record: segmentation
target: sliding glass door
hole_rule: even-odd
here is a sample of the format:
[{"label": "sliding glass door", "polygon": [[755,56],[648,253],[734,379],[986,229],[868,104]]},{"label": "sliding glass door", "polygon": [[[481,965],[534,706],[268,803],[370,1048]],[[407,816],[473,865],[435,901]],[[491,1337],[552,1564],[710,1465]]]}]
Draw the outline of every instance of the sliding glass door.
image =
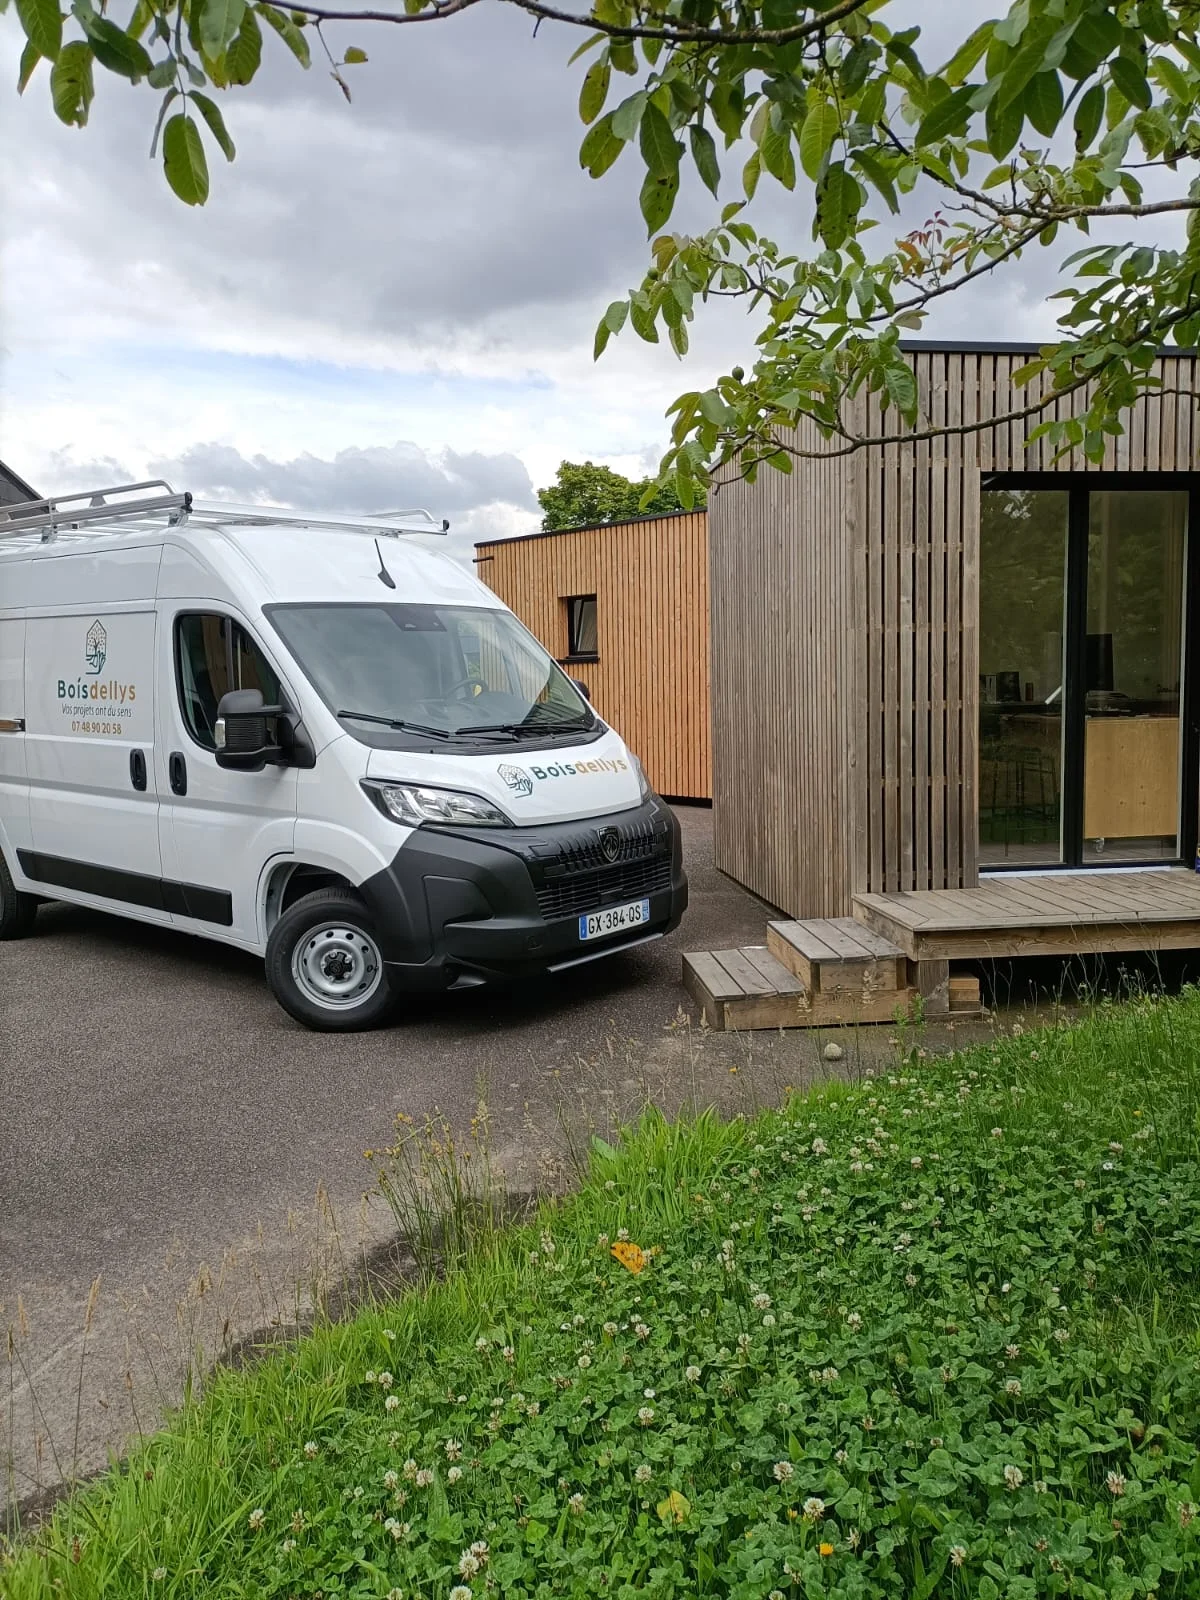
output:
[{"label": "sliding glass door", "polygon": [[1188,552],[1189,488],[1175,480],[1044,475],[986,480],[981,500],[980,578],[979,849],[982,868],[1174,861],[1195,843],[1196,740],[1187,736],[1188,668],[1185,623],[1193,562]]}]

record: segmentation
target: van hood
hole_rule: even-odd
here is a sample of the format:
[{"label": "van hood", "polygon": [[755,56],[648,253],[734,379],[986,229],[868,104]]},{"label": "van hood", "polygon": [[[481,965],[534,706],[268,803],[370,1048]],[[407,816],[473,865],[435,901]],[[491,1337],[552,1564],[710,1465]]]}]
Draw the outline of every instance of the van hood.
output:
[{"label": "van hood", "polygon": [[500,744],[484,752],[454,753],[449,751],[417,752],[371,749],[365,776],[378,781],[406,782],[471,791],[496,803],[518,826],[576,820],[639,806],[642,792],[633,760],[620,737],[610,729],[598,741],[541,751],[526,744],[510,747]]}]

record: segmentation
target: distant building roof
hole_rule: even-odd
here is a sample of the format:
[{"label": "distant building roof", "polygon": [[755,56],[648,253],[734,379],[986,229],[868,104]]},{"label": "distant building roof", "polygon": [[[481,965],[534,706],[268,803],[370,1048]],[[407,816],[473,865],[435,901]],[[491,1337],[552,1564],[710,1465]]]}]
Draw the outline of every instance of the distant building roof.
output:
[{"label": "distant building roof", "polygon": [[13,504],[39,498],[36,490],[4,463],[0,460],[0,504]]}]

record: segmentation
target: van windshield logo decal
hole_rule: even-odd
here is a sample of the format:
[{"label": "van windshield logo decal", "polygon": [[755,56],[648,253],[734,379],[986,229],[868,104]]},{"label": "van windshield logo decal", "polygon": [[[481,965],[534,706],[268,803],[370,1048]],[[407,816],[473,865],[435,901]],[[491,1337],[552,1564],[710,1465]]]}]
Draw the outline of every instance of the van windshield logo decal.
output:
[{"label": "van windshield logo decal", "polygon": [[85,656],[89,676],[98,676],[103,669],[107,655],[107,632],[102,623],[97,619],[88,631],[85,646]]},{"label": "van windshield logo decal", "polygon": [[507,764],[501,764],[498,768],[498,774],[509,789],[518,795],[526,797],[532,794],[533,788],[532,778],[521,768]]}]

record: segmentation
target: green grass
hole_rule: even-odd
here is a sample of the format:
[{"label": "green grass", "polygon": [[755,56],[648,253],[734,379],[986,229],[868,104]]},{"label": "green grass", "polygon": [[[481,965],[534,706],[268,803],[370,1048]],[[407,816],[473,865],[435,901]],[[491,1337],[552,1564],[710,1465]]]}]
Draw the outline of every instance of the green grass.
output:
[{"label": "green grass", "polygon": [[[793,1597],[1194,1597],[1200,1593],[1200,1278],[1200,994],[1102,1007],[1080,1026],[1033,1033],[937,1062],[910,1051],[889,1076],[822,1089],[751,1120],[645,1118],[616,1148],[596,1142],[590,1175],[577,1194],[520,1229],[482,1229],[451,1276],[312,1336],[244,1371],[217,1373],[205,1394],[124,1465],[75,1498],[0,1567],[5,1600],[47,1596],[412,1597]],[[622,1231],[654,1255],[631,1274],[610,1254]]]}]

